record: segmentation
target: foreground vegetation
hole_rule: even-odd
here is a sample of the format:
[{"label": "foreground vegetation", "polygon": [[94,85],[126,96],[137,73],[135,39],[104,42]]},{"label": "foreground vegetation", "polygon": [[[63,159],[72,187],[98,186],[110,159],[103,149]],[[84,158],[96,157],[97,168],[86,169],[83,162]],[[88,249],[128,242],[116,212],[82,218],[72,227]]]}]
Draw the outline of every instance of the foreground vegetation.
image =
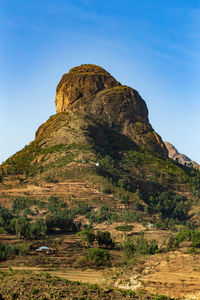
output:
[{"label": "foreground vegetation", "polygon": [[[5,204],[0,205],[0,232],[2,239],[0,243],[0,265],[6,267],[12,265],[26,267],[38,267],[64,271],[68,268],[111,271],[112,285],[125,286],[129,291],[94,286],[66,281],[45,273],[40,274],[10,271],[1,273],[0,285],[2,297],[10,299],[102,299],[166,299],[168,298],[133,292],[130,286],[123,282],[122,275],[131,273],[129,277],[147,272],[144,266],[149,259],[155,267],[157,258],[164,257],[167,263],[171,252],[181,251],[194,257],[200,252],[199,212],[200,172],[154,153],[136,145],[127,137],[108,127],[100,121],[75,114],[60,113],[50,118],[40,129],[40,135],[36,140],[7,160],[0,168],[0,201]],[[52,255],[39,254],[35,251],[42,244],[55,250]],[[58,143],[53,140],[55,132],[65,132],[68,142]],[[79,198],[75,187],[70,194],[70,189],[80,181]],[[64,193],[57,191],[67,185]],[[138,291],[143,288],[139,284]]]},{"label": "foreground vegetation", "polygon": [[44,272],[42,273],[35,273],[24,271],[13,271],[11,270],[6,272],[0,271],[0,295],[1,299],[38,299],[42,300],[53,299],[70,299],[74,300],[99,299],[122,299],[153,300],[164,300],[173,299],[163,296],[157,296],[148,294],[144,291],[136,292],[130,290],[128,291],[119,289],[107,288],[102,288],[95,284],[85,284],[78,282],[74,282],[56,277]]}]

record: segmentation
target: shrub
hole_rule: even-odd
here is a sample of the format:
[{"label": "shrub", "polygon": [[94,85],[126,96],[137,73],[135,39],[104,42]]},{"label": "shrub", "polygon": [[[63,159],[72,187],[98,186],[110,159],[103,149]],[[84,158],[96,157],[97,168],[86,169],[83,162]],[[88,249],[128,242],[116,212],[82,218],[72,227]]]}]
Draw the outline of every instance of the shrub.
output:
[{"label": "shrub", "polygon": [[129,259],[133,257],[134,255],[135,250],[135,246],[133,242],[130,238],[127,238],[124,243],[123,246],[123,256],[127,259]]},{"label": "shrub", "polygon": [[2,227],[0,227],[0,234],[4,234],[7,233],[5,229]]},{"label": "shrub", "polygon": [[48,175],[45,177],[45,181],[48,183],[57,183],[58,181],[55,177]]},{"label": "shrub", "polygon": [[74,212],[74,214],[85,215],[91,211],[92,209],[91,205],[87,205],[89,204],[84,202],[79,202],[77,207],[73,209],[72,208],[72,212]]},{"label": "shrub", "polygon": [[49,197],[47,207],[48,211],[53,213],[58,212],[62,209],[66,208],[66,204],[58,199],[58,198],[52,195],[52,196]]},{"label": "shrub", "polygon": [[144,205],[137,201],[134,203],[134,207],[136,210],[143,211],[144,211]]},{"label": "shrub", "polygon": [[166,296],[162,295],[157,295],[159,296],[155,296],[155,300],[170,300],[170,298]]},{"label": "shrub", "polygon": [[172,249],[173,249],[175,241],[175,238],[172,236],[170,236],[167,244],[167,249],[168,251]]},{"label": "shrub", "polygon": [[111,237],[110,232],[107,231],[103,232],[102,231],[98,231],[96,236],[96,240],[97,240],[99,246],[101,246],[105,245],[105,247],[111,247],[113,248],[115,244]]},{"label": "shrub", "polygon": [[9,246],[10,245],[6,245],[0,242],[0,261],[7,259],[8,256],[18,254],[19,252],[19,250],[17,246],[13,245]]},{"label": "shrub", "polygon": [[143,235],[141,235],[141,236],[137,238],[135,243],[129,238],[127,238],[123,245],[123,255],[128,259],[132,258],[135,255],[148,254],[152,255],[158,252],[158,246],[156,240],[153,240],[149,242],[145,239]]},{"label": "shrub", "polygon": [[3,181],[3,175],[0,175],[0,183],[4,182]]},{"label": "shrub", "polygon": [[151,240],[149,246],[149,254],[153,254],[152,255],[158,252],[158,245],[156,240]]},{"label": "shrub", "polygon": [[86,244],[87,246],[93,244],[95,240],[95,235],[91,229],[88,229],[80,231],[77,235],[79,235],[84,242],[86,242]]},{"label": "shrub", "polygon": [[34,204],[37,204],[37,201],[32,199],[28,199],[30,198],[19,196],[21,197],[16,197],[13,202],[12,205],[12,212],[18,214],[23,210],[29,207]]},{"label": "shrub", "polygon": [[88,250],[88,255],[87,253],[86,257],[90,262],[96,266],[99,266],[104,265],[109,261],[110,257],[109,252],[103,249],[96,248],[92,248]]},{"label": "shrub", "polygon": [[135,250],[138,254],[150,254],[149,246],[148,242],[144,237],[142,234],[141,237],[139,237],[136,239]]},{"label": "shrub", "polygon": [[79,228],[80,226],[74,222],[74,218],[70,211],[66,209],[62,209],[64,210],[56,210],[53,214],[47,215],[46,220],[45,218],[45,223],[48,232],[52,232],[58,229],[59,229],[64,232],[69,232],[71,231],[76,232]]},{"label": "shrub", "polygon": [[116,226],[115,229],[119,231],[132,231],[134,227],[135,226],[129,225],[119,225],[121,226]]},{"label": "shrub", "polygon": [[10,228],[10,221],[12,220],[13,216],[11,212],[7,209],[4,206],[3,208],[0,204],[0,227],[1,227],[6,230],[9,230]]},{"label": "shrub", "polygon": [[112,192],[112,190],[108,187],[104,187],[103,189],[103,193],[107,194],[111,194]]},{"label": "shrub", "polygon": [[83,258],[79,258],[74,262],[73,267],[74,267],[77,268],[75,267],[80,268],[85,268],[87,264],[87,261],[85,257]]},{"label": "shrub", "polygon": [[176,235],[176,240],[175,245],[178,246],[179,244],[180,243],[184,241],[191,241],[193,244],[193,246],[199,248],[200,246],[200,230],[198,230],[190,229],[186,228]]}]

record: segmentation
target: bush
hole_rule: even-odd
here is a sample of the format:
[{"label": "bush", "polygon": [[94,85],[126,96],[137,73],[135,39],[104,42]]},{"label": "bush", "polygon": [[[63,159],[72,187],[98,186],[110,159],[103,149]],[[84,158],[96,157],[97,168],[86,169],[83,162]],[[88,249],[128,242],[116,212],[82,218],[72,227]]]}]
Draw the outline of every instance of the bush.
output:
[{"label": "bush", "polygon": [[172,299],[168,297],[163,295],[157,295],[159,296],[155,296],[155,300],[169,300]]},{"label": "bush", "polygon": [[86,257],[90,262],[96,266],[99,266],[104,265],[109,261],[110,257],[109,252],[103,249],[96,248],[92,248],[88,250],[88,255],[87,253]]},{"label": "bush", "polygon": [[32,205],[37,203],[37,201],[32,199],[26,198],[28,197],[24,197],[20,196],[22,197],[16,197],[13,202],[12,207],[12,212],[18,214],[23,210],[31,206]]},{"label": "bush", "polygon": [[87,264],[87,261],[85,257],[83,258],[79,258],[73,263],[73,267],[76,268],[85,268]]},{"label": "bush", "polygon": [[104,205],[102,206],[101,206],[99,211],[97,214],[96,212],[88,215],[89,219],[89,220],[91,224],[95,222],[99,223],[109,220],[111,220],[112,216],[112,212],[110,208],[111,207],[109,207],[105,205]]},{"label": "bush", "polygon": [[18,254],[19,252],[19,250],[17,246],[13,245],[9,246],[10,245],[6,245],[0,242],[0,261],[7,259],[8,256]]},{"label": "bush", "polygon": [[134,255],[135,250],[135,246],[133,242],[130,238],[127,238],[124,243],[123,246],[123,254],[124,258],[129,259],[133,257]]},{"label": "bush", "polygon": [[0,175],[0,183],[4,182],[3,181],[3,175]]},{"label": "bush", "polygon": [[84,242],[86,242],[87,247],[88,246],[94,243],[95,239],[95,235],[91,229],[88,229],[80,231],[77,235],[79,235]]},{"label": "bush", "polygon": [[48,183],[57,183],[58,181],[55,177],[48,175],[45,177],[45,181]]},{"label": "bush", "polygon": [[125,257],[125,258],[129,259],[133,257],[134,257],[134,255],[148,254],[152,255],[158,252],[158,246],[156,240],[152,240],[149,242],[145,239],[143,235],[141,235],[141,236],[137,238],[135,244],[130,238],[126,239],[126,240],[123,245],[123,254]]},{"label": "bush", "polygon": [[158,245],[156,240],[151,240],[149,246],[149,254],[151,254],[152,255],[157,253],[159,249],[158,250]]},{"label": "bush", "polygon": [[121,226],[116,226],[115,229],[119,231],[132,231],[134,227],[135,226],[129,225],[119,225]]},{"label": "bush", "polygon": [[0,234],[4,234],[8,232],[2,227],[0,227]]},{"label": "bush", "polygon": [[0,204],[0,227],[2,227],[4,229],[9,231],[10,227],[10,221],[12,220],[13,216],[11,212],[7,209],[3,207]]},{"label": "bush", "polygon": [[80,223],[78,224],[77,225],[74,221],[74,216],[70,213],[72,212],[66,209],[60,210],[55,209],[57,210],[52,214],[46,216],[45,223],[48,232],[52,232],[58,229],[59,229],[64,232],[76,232],[80,227]]},{"label": "bush", "polygon": [[175,244],[176,246],[180,245],[178,244],[184,241],[191,241],[193,244],[193,246],[199,248],[200,246],[200,230],[197,230],[185,228],[185,229],[181,231],[181,232],[176,235],[176,239]]},{"label": "bush", "polygon": [[79,214],[80,215],[85,215],[89,213],[92,209],[91,205],[87,205],[89,204],[84,202],[79,202],[77,207],[73,209],[72,208],[72,213],[73,211],[75,215]]},{"label": "bush", "polygon": [[172,249],[173,249],[175,241],[175,238],[172,236],[170,236],[167,244],[167,249],[168,251]]},{"label": "bush", "polygon": [[134,207],[136,210],[143,211],[144,211],[144,205],[137,201],[134,203]]},{"label": "bush", "polygon": [[143,234],[141,237],[139,237],[136,239],[135,250],[138,254],[150,254],[150,251],[148,241],[144,238]]},{"label": "bush", "polygon": [[66,208],[66,204],[58,199],[58,198],[52,195],[52,196],[49,197],[47,207],[48,211],[54,213],[58,211],[58,213],[61,209]]},{"label": "bush", "polygon": [[111,247],[113,248],[115,244],[111,237],[110,232],[106,231],[105,232],[99,231],[98,230],[96,237],[96,241],[97,239],[98,244],[100,247],[104,245],[106,246],[104,247]]}]

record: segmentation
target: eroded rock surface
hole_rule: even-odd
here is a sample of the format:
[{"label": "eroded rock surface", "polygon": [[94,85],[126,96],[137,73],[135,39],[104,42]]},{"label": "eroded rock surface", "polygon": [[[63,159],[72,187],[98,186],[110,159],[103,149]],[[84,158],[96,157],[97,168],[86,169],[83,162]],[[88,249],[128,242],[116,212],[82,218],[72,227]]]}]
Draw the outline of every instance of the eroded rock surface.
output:
[{"label": "eroded rock surface", "polygon": [[159,153],[166,158],[168,153],[166,148],[161,138],[153,129],[148,118],[148,110],[146,104],[137,91],[130,87],[122,85],[105,70],[99,66],[93,65],[81,65],[70,70],[69,73],[63,75],[63,76],[57,87],[55,100],[57,113],[66,112],[79,112],[82,114],[86,114],[106,123],[110,127],[127,136],[138,145],[146,147],[148,150]]},{"label": "eroded rock surface", "polygon": [[175,146],[168,142],[165,142],[165,145],[168,151],[169,158],[172,158],[174,160],[178,160],[179,163],[184,165],[191,166],[197,168],[199,168],[200,170],[200,165],[194,161],[193,161],[188,157],[184,154],[180,154],[176,148],[175,147]]}]

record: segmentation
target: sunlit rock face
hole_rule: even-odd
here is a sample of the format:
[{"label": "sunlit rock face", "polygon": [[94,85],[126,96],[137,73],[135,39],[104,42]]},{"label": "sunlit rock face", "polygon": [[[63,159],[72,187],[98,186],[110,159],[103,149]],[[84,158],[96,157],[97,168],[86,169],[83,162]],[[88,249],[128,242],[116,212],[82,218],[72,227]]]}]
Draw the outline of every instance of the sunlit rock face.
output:
[{"label": "sunlit rock face", "polygon": [[82,65],[71,69],[68,73],[64,74],[57,87],[56,92],[56,112],[79,112],[96,118],[97,120],[102,121],[110,127],[129,137],[134,142],[138,145],[146,147],[149,150],[158,153],[167,158],[168,152],[161,138],[153,129],[148,118],[148,110],[145,102],[135,89],[122,85],[104,69],[98,66],[89,64],[90,65]]}]

